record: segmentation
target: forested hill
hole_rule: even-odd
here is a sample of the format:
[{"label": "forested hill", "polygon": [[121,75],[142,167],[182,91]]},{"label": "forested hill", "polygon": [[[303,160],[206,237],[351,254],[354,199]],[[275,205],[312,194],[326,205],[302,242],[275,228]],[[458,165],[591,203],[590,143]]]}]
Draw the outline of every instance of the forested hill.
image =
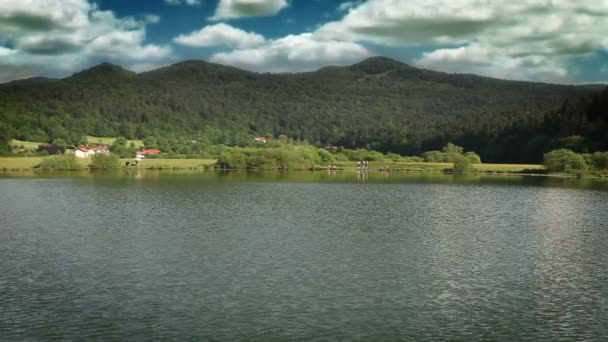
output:
[{"label": "forested hill", "polygon": [[[207,134],[212,142],[237,144],[240,137],[256,134],[277,136],[281,134],[320,145],[332,144],[348,147],[368,147],[379,150],[413,154],[443,146],[448,141],[464,144],[466,148],[479,151],[486,159],[512,161],[508,147],[502,146],[501,139],[518,132],[544,128],[547,115],[554,115],[568,103],[590,101],[600,87],[581,87],[501,80],[472,75],[450,74],[417,68],[382,57],[374,57],[348,67],[326,67],[312,73],[266,74],[249,72],[237,68],[199,61],[187,61],[152,71],[137,74],[115,65],[104,63],[61,80],[40,78],[11,82],[0,86],[0,130],[14,138],[33,141],[61,139],[75,144],[84,135],[138,138],[153,136],[199,136]],[[523,159],[535,159],[538,151]]]}]

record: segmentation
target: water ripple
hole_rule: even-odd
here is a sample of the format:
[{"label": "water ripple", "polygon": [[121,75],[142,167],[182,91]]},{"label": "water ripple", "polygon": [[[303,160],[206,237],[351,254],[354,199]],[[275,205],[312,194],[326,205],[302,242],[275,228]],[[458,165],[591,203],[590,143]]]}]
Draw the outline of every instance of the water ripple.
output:
[{"label": "water ripple", "polygon": [[500,341],[605,341],[608,333],[608,192],[575,189],[495,184],[407,183],[377,183],[203,182],[192,177],[186,181],[141,182],[103,179],[0,180],[0,326],[0,341],[72,340],[111,341],[205,340],[210,341],[334,341],[405,340],[428,341],[451,340]]}]

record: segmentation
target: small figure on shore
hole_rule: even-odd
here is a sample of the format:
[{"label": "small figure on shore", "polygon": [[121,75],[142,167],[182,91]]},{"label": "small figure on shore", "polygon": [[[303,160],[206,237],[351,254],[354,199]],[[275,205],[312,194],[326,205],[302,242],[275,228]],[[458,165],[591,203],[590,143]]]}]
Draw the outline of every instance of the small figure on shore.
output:
[{"label": "small figure on shore", "polygon": [[332,176],[336,174],[337,166],[335,165],[328,165],[327,169],[328,175],[331,175]]},{"label": "small figure on shore", "polygon": [[362,165],[362,162],[361,161],[357,161],[357,169],[361,169]]}]

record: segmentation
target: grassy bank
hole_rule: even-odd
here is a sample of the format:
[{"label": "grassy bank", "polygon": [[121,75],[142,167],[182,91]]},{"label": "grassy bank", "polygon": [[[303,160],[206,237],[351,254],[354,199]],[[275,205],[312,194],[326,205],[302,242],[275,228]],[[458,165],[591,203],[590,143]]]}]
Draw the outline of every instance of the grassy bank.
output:
[{"label": "grassy bank", "polygon": [[[418,163],[404,162],[369,162],[369,170],[378,170],[383,167],[388,165],[389,169],[393,170],[408,171],[434,171],[438,172],[447,170],[453,168],[453,163],[444,163],[422,162]],[[524,173],[539,170],[544,170],[543,165],[533,164],[474,164],[473,167],[474,171],[494,173]],[[347,169],[356,169],[356,162],[340,162],[335,164],[340,168]]]},{"label": "grassy bank", "polygon": [[[190,169],[207,168],[216,165],[216,159],[144,159],[140,164],[139,168],[148,169]],[[385,163],[381,162],[369,162],[369,170],[374,171],[388,165],[391,170],[408,171],[433,171],[438,172],[443,171],[452,167],[452,163],[418,163],[396,162]],[[480,164],[474,166],[475,170],[480,172],[513,173],[520,173],[532,170],[542,170],[545,168],[541,165],[513,164]],[[0,159],[0,170],[31,170],[42,161],[43,157],[4,157]],[[338,162],[337,166],[346,170],[356,170],[356,162]],[[78,159],[78,163],[84,169],[88,167],[90,159]],[[132,159],[120,159],[123,165],[128,161],[132,161]]]},{"label": "grassy bank", "polygon": [[[6,158],[2,157],[0,160],[0,170],[32,170],[43,161],[45,157],[10,157]],[[90,160],[86,159],[77,159],[79,167],[83,169],[87,169],[90,162]]]},{"label": "grassy bank", "polygon": [[[208,167],[215,165],[216,161],[215,159],[145,159],[140,162],[140,168],[149,169],[194,169]],[[134,159],[120,159],[123,164],[128,161],[132,161]]]},{"label": "grassy bank", "polygon": [[[213,159],[148,159],[142,161],[140,164],[140,168],[149,169],[194,169],[212,166],[217,162]],[[2,157],[0,160],[0,170],[33,170],[45,157]],[[82,167],[82,169],[87,169],[91,161],[83,158],[84,159],[77,159],[78,165]],[[132,161],[134,159],[121,159],[122,165],[128,161]]]},{"label": "grassy bank", "polygon": [[0,158],[0,170],[31,170],[42,161],[43,157],[9,157],[5,158]]}]

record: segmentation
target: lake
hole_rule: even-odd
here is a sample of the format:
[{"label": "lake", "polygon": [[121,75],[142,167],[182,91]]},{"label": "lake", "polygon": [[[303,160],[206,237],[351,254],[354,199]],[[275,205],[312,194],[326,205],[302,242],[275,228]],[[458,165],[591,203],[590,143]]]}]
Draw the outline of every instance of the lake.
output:
[{"label": "lake", "polygon": [[116,174],[3,174],[0,178],[0,341],[72,340],[77,341],[188,341],[392,341],[397,340],[426,341],[455,340],[470,341],[607,341],[608,332],[608,181],[514,176],[466,176],[435,174],[396,174],[341,172],[244,173],[129,172]]}]

